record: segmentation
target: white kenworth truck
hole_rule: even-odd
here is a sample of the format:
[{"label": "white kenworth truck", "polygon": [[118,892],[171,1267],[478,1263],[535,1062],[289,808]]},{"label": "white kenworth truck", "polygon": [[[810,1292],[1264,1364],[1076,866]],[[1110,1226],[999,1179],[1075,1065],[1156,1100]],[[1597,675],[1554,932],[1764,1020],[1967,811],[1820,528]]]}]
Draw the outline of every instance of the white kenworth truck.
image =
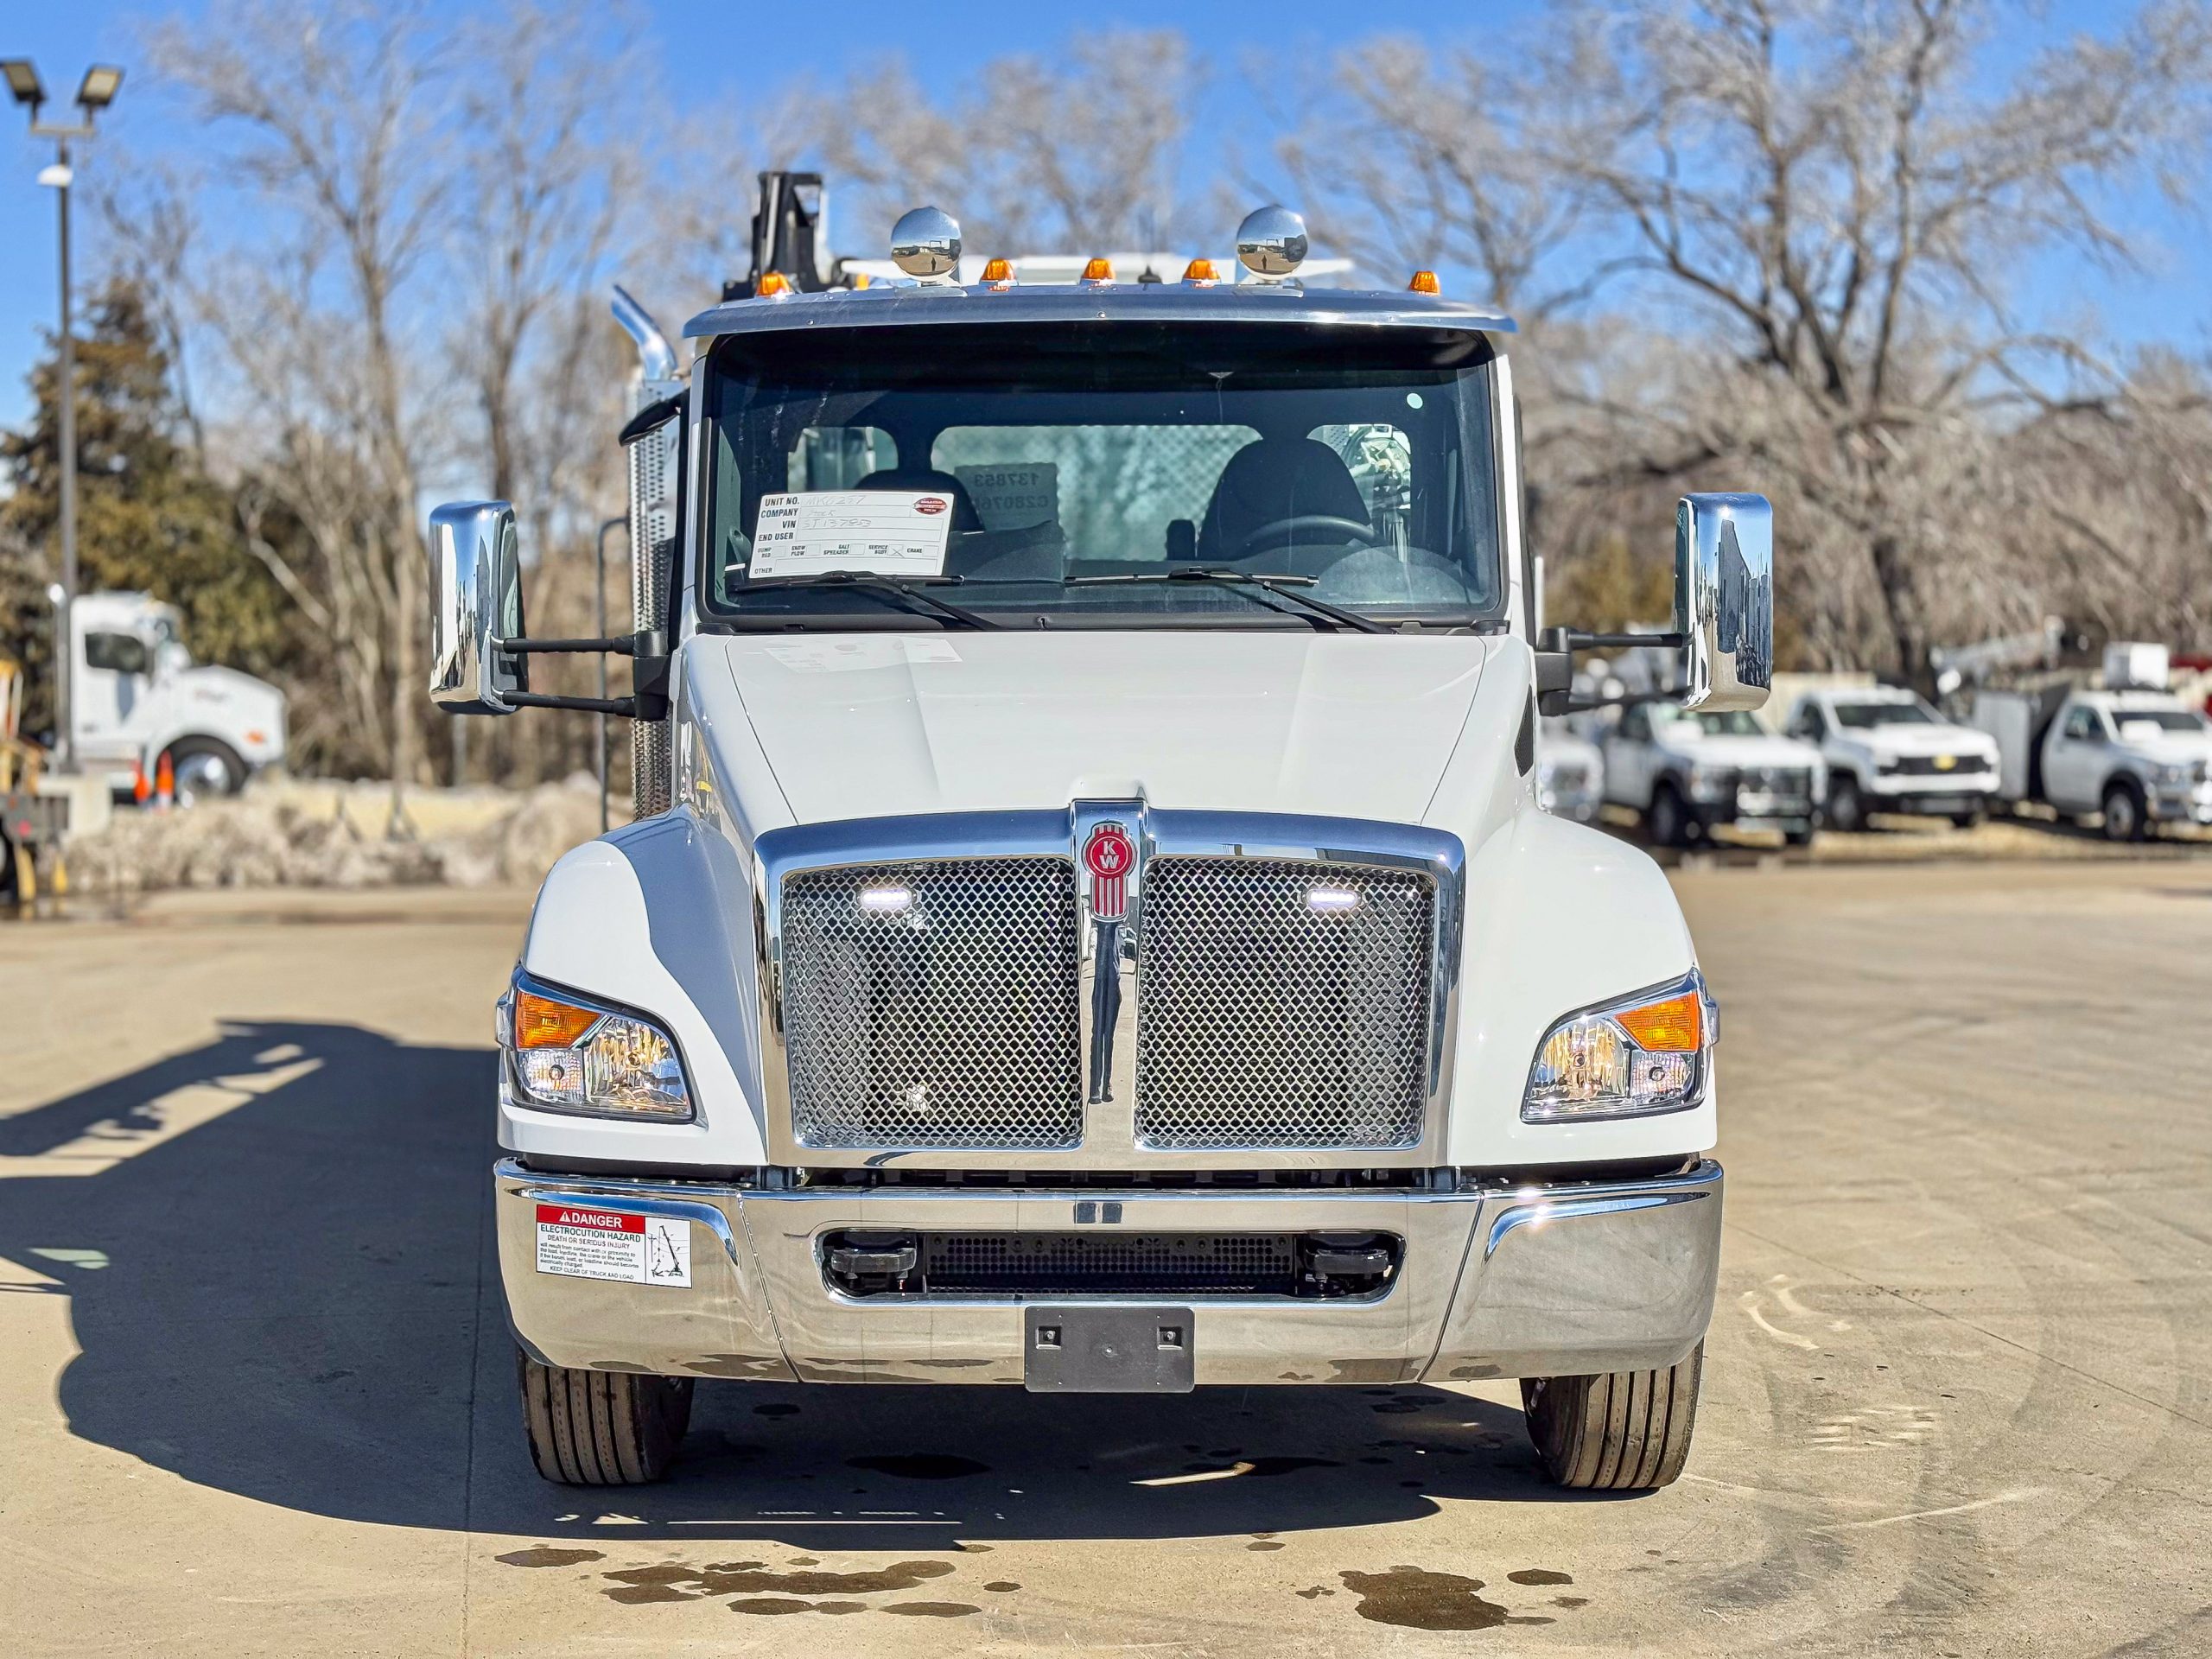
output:
[{"label": "white kenworth truck", "polygon": [[[639,583],[634,632],[609,640],[533,640],[524,632],[513,512],[502,502],[454,504],[433,514],[433,698],[460,715],[577,706],[636,719],[639,819],[563,856],[544,881],[499,1015],[497,1231],[532,1455],[543,1475],[582,1484],[653,1480],[678,1455],[696,1380],[993,1385],[1061,1393],[1517,1379],[1543,1466],[1565,1486],[1631,1491],[1672,1482],[1688,1448],[1721,1230],[1713,1003],[1669,886],[1642,851],[1538,806],[1537,721],[1567,710],[1575,651],[1662,641],[1682,659],[1676,701],[1714,711],[1758,707],[1770,684],[1771,520],[1758,496],[1689,496],[1679,506],[1675,630],[1632,639],[1534,629],[1506,318],[1434,294],[1302,289],[1303,223],[1279,207],[1245,220],[1236,282],[1199,259],[1178,280],[1126,283],[1099,261],[1075,284],[1029,284],[1002,261],[960,286],[957,226],[924,208],[893,230],[901,282],[815,292],[775,268],[689,324],[690,370],[633,305],[619,303],[645,359],[631,448]],[[605,650],[632,658],[634,693],[604,702],[530,691],[533,652]]]}]

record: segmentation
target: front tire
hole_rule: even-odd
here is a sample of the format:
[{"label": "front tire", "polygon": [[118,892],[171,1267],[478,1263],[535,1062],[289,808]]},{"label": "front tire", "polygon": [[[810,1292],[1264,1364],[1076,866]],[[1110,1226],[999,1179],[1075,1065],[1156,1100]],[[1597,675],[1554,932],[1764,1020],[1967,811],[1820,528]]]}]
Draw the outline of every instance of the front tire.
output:
[{"label": "front tire", "polygon": [[649,1484],[664,1478],[677,1462],[691,1410],[694,1379],[570,1369],[543,1364],[518,1348],[518,1368],[526,1437],[537,1470],[545,1479],[571,1485],[623,1485]]},{"label": "front tire", "polygon": [[1829,827],[1842,833],[1863,833],[1867,828],[1864,798],[1856,779],[1847,772],[1831,778],[1824,810]]},{"label": "front tire", "polygon": [[172,766],[177,805],[189,806],[203,800],[236,796],[244,789],[249,769],[237,752],[218,739],[193,737],[181,739],[168,747],[167,753]]},{"label": "front tire", "polygon": [[1663,781],[1656,788],[1646,820],[1650,839],[1656,845],[1672,848],[1687,847],[1691,838],[1691,817],[1678,789],[1671,781]]},{"label": "front tire", "polygon": [[1672,1368],[1594,1376],[1522,1379],[1526,1423],[1548,1478],[1562,1487],[1575,1490],[1626,1491],[1655,1490],[1674,1483],[1681,1471],[1692,1440],[1702,1363],[1702,1341]]},{"label": "front tire", "polygon": [[2143,842],[2147,831],[2148,816],[2141,789],[2130,779],[2120,779],[2107,785],[2102,797],[2103,831],[2106,840],[2124,842]]}]

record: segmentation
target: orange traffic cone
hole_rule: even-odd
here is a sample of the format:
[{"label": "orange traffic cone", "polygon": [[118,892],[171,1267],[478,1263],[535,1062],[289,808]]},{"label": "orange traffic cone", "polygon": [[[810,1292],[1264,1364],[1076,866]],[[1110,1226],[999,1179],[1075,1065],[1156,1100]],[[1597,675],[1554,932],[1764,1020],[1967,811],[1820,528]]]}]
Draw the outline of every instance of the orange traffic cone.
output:
[{"label": "orange traffic cone", "polygon": [[156,785],[156,804],[158,810],[167,810],[173,805],[175,798],[175,780],[173,763],[169,753],[165,749],[158,758]]},{"label": "orange traffic cone", "polygon": [[146,804],[150,792],[150,786],[141,761],[134,758],[132,776],[131,792],[134,803],[142,808]]}]

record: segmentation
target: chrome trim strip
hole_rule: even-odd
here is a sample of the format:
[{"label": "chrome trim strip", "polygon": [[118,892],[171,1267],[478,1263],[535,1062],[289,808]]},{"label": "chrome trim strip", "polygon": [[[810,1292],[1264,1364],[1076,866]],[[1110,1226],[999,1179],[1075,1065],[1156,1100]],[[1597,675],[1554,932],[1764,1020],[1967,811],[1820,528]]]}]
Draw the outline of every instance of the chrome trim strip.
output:
[{"label": "chrome trim strip", "polygon": [[[1065,810],[944,814],[797,826],[763,833],[753,849],[766,1139],[772,1160],[786,1166],[1039,1170],[1077,1168],[1127,1171],[1164,1168],[1421,1167],[1440,1163],[1458,1023],[1465,921],[1465,844],[1453,834],[1415,826],[1354,819],[1151,808],[1138,801],[1079,800]],[[950,1148],[856,1150],[800,1146],[793,1135],[783,1007],[783,878],[796,871],[909,861],[1023,857],[1074,859],[1084,925],[1079,949],[1079,1020],[1087,1081],[1103,1081],[1104,1099],[1086,1099],[1084,1135],[1078,1147],[1061,1150]],[[1243,1148],[1198,1152],[1152,1149],[1135,1136],[1136,975],[1147,862],[1161,855],[1271,859],[1417,870],[1435,881],[1427,1085],[1420,1136],[1402,1147]],[[1081,847],[1101,822],[1121,823],[1136,840],[1138,861],[1128,878],[1127,922],[1110,930],[1094,926]],[[1113,960],[1119,996],[1103,996],[1097,990],[1101,950]],[[1101,1010],[1111,1008],[1111,1030],[1101,1042]]]},{"label": "chrome trim strip", "polygon": [[1484,1260],[1495,1255],[1503,1240],[1516,1229],[1554,1219],[1626,1212],[1699,1200],[1707,1193],[1694,1191],[1574,1199],[1543,1201],[1516,1205],[1497,1217],[1487,1231],[1484,1251]]}]

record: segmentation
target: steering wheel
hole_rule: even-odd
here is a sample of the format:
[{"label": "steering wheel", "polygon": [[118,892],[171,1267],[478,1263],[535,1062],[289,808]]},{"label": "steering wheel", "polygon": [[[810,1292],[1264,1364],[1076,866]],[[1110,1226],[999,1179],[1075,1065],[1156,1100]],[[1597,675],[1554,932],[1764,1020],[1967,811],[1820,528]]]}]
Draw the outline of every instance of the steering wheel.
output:
[{"label": "steering wheel", "polygon": [[1294,532],[1329,531],[1343,532],[1347,539],[1366,540],[1375,533],[1370,523],[1331,514],[1310,513],[1294,515],[1267,523],[1250,531],[1239,543],[1235,556],[1240,558],[1259,550],[1255,543],[1294,541],[1302,538]]}]

